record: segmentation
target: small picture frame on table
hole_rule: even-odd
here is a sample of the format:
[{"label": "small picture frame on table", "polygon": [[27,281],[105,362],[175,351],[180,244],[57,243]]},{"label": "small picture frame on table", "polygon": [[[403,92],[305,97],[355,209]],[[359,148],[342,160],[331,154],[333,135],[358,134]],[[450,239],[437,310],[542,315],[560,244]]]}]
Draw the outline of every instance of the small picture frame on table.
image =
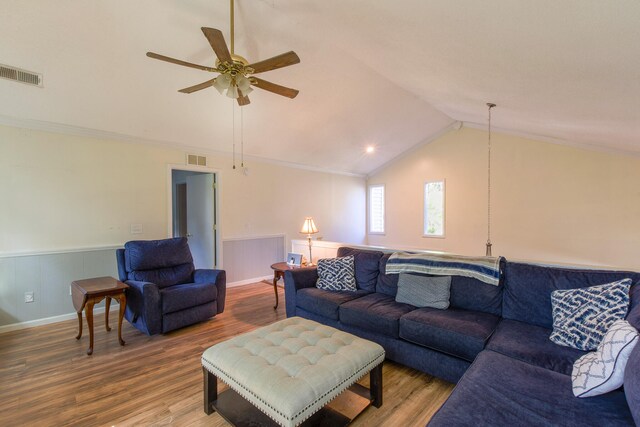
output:
[{"label": "small picture frame on table", "polygon": [[302,258],[302,254],[294,253],[289,253],[288,252],[286,261],[289,266],[295,267],[299,267],[301,266]]}]

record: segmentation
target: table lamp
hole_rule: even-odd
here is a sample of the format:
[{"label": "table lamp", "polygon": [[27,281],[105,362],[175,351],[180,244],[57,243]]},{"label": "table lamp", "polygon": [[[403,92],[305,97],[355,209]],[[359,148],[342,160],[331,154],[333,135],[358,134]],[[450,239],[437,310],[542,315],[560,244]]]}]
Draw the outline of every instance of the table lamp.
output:
[{"label": "table lamp", "polygon": [[306,217],[302,227],[300,233],[307,234],[308,243],[309,247],[309,258],[307,266],[313,266],[312,257],[312,251],[311,234],[318,233],[319,230],[316,226],[312,217]]}]

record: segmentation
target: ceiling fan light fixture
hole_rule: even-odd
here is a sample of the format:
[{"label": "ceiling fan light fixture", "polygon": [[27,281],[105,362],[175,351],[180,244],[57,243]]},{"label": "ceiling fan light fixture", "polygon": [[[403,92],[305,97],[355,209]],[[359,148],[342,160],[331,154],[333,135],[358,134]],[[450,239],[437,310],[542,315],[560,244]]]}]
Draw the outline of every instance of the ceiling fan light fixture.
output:
[{"label": "ceiling fan light fixture", "polygon": [[213,86],[218,90],[220,94],[223,94],[224,90],[230,87],[231,83],[231,78],[229,75],[225,74],[220,74],[214,81]]},{"label": "ceiling fan light fixture", "polygon": [[237,87],[232,85],[232,86],[229,87],[226,94],[229,98],[237,99],[239,96]]},{"label": "ceiling fan light fixture", "polygon": [[247,79],[244,75],[240,75],[236,77],[236,79],[237,87],[245,94],[247,94],[250,88],[250,82],[248,78]]}]

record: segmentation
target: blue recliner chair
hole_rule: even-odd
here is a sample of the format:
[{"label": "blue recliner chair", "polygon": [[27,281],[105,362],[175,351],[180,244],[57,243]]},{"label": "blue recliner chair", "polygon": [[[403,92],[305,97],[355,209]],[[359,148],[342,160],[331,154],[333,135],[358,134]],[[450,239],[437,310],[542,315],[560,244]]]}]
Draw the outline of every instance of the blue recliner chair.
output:
[{"label": "blue recliner chair", "polygon": [[193,259],[186,238],[173,238],[169,239],[145,241],[131,241],[126,243],[124,249],[117,249],[116,255],[120,280],[128,284],[125,318],[135,327],[148,335],[168,332],[189,325],[206,320],[224,311],[226,292],[226,275],[224,270],[194,269]]}]

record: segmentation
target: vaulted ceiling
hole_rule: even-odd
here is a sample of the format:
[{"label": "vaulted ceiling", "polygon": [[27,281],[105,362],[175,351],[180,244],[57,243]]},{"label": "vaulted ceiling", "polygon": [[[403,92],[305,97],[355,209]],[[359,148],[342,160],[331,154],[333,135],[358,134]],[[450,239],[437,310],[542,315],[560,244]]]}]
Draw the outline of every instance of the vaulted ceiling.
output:
[{"label": "vaulted ceiling", "polygon": [[[366,174],[459,121],[485,126],[487,100],[499,104],[492,115],[495,128],[577,144],[640,154],[640,3],[636,0],[605,2],[598,0],[402,0],[236,0],[236,52],[253,62],[291,50],[297,51],[302,63],[260,75],[264,79],[301,90],[293,100],[255,89],[251,104],[243,108],[245,154],[337,171]],[[199,28],[203,26],[218,28],[229,38],[229,0],[2,0],[0,18],[0,63],[44,73],[44,88],[36,88],[0,79],[0,117],[74,126],[185,146],[185,150],[232,151],[234,103],[211,88],[187,96],[176,90],[213,78],[210,73],[148,59],[147,50],[211,67],[215,56]],[[365,155],[366,145],[375,145],[376,153]]]}]

